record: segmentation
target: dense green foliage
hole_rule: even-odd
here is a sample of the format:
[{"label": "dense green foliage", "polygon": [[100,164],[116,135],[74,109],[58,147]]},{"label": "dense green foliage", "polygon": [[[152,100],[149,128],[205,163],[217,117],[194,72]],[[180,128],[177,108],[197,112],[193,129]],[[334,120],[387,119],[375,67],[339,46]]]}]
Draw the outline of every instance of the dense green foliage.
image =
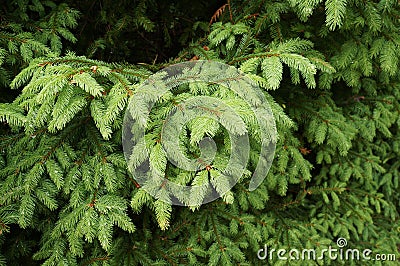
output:
[{"label": "dense green foliage", "polygon": [[[348,248],[370,249],[377,253],[398,255],[395,262],[372,262],[377,265],[398,265],[400,257],[400,190],[399,183],[400,129],[400,6],[397,1],[301,0],[254,1],[236,0],[216,4],[187,1],[81,1],[15,0],[4,2],[0,14],[0,265],[266,265],[362,265],[368,262],[324,259],[312,261],[259,260],[256,252],[266,244],[271,249],[314,248],[321,250],[335,244],[339,237],[348,239]],[[128,171],[122,148],[122,123],[128,100],[152,73],[175,63],[198,59],[219,61],[237,67],[260,86],[274,113],[278,136],[274,161],[264,181],[255,191],[249,192],[248,187],[259,150],[256,133],[251,144],[250,160],[244,175],[231,191],[216,201],[198,207],[177,207],[153,198],[143,190]],[[189,154],[196,153],[197,144],[205,136],[213,137],[222,149],[214,168],[185,175],[169,166],[158,140],[160,127],[168,111],[183,100],[196,95],[205,95],[221,99],[240,113],[250,132],[258,132],[246,105],[232,93],[219,87],[200,84],[196,86],[181,86],[158,101],[152,112],[148,130],[150,166],[178,183],[199,184],[211,178],[218,188],[218,170],[228,157],[226,132],[217,124],[203,118],[192,120],[180,137],[180,148]]]}]

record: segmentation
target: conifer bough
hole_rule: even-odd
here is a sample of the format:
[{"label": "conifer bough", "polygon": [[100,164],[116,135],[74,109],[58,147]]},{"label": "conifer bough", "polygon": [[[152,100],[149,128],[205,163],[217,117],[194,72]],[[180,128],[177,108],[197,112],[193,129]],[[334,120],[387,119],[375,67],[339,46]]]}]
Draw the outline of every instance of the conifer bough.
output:
[{"label": "conifer bough", "polygon": [[[111,265],[210,265],[399,265],[400,227],[400,67],[400,2],[393,0],[307,0],[229,0],[218,7],[211,1],[138,0],[134,1],[89,1],[14,0],[2,1],[0,33],[0,266],[29,265]],[[237,68],[257,84],[269,105],[276,124],[276,150],[268,174],[255,190],[250,191],[249,186],[262,154],[260,142],[274,143],[271,136],[262,136],[262,127],[252,107],[257,107],[257,97],[240,90],[234,91],[222,83],[208,83],[213,75],[234,75]],[[340,239],[347,239],[346,249],[371,250],[373,261],[331,259],[327,256],[320,260],[280,260],[277,256],[261,262],[256,253],[262,248],[292,250],[316,249],[316,254],[336,246]],[[139,184],[129,170],[137,166],[179,185],[194,187],[210,183],[216,193],[228,191],[216,200],[202,205],[207,190],[190,194],[189,200],[172,191],[178,201],[190,206],[174,206],[168,190],[159,188],[160,178]],[[228,64],[234,71],[205,72],[211,78],[196,82],[177,82],[177,78],[196,70],[196,65],[165,77],[159,71],[175,64],[197,59]],[[232,144],[244,136],[248,136],[249,154],[236,154],[247,159],[234,164],[243,174],[232,188],[228,178],[219,178],[230,161]],[[125,160],[122,140],[126,133],[145,138],[134,149],[125,151],[129,158]],[[154,73],[153,80],[161,84],[171,82],[171,88],[161,95],[148,83]],[[137,125],[124,128],[124,113],[137,117]],[[146,151],[148,164],[140,165],[139,150]],[[141,95],[143,105],[131,105],[130,100]],[[384,254],[395,260],[375,260],[375,254]],[[197,158],[205,158],[204,165],[192,164]],[[196,116],[201,106],[207,116]],[[162,135],[170,137],[171,142],[163,143]],[[194,114],[194,119],[185,119],[185,114]]]},{"label": "conifer bough", "polygon": [[[263,93],[255,82],[233,67],[222,63],[210,61],[195,61],[172,65],[152,75],[136,91],[131,99],[125,114],[123,132],[123,145],[128,167],[135,179],[143,189],[158,200],[174,205],[199,206],[221,197],[225,199],[232,198],[229,191],[241,178],[246,170],[253,173],[249,186],[249,191],[255,190],[265,178],[272,163],[276,142],[276,131],[274,118],[269,105]],[[259,147],[260,154],[259,158],[250,158],[250,143]],[[220,139],[217,144],[210,137]],[[162,116],[157,116],[162,109]],[[174,177],[180,177],[176,181]],[[163,121],[161,126],[159,120]]]}]

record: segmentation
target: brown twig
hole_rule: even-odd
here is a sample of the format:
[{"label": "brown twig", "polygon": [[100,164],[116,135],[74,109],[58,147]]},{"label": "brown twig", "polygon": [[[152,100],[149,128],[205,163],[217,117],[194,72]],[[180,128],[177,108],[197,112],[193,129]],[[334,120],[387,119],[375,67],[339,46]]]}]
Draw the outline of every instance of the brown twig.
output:
[{"label": "brown twig", "polygon": [[211,18],[209,25],[213,24],[212,23],[217,21],[217,20],[222,14],[225,10],[225,9],[228,5],[230,11],[230,7],[229,2],[231,1],[228,1],[228,3],[224,5],[217,9]]}]

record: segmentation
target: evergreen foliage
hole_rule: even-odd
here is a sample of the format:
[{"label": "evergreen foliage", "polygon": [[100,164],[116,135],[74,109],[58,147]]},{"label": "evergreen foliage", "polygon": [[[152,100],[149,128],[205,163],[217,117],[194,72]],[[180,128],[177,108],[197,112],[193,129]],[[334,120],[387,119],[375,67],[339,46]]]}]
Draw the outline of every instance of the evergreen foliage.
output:
[{"label": "evergreen foliage", "polygon": [[2,95],[0,99],[2,102],[9,99],[7,91],[3,92],[9,85],[14,76],[34,58],[51,54],[60,55],[62,48],[62,43],[68,41],[72,43],[76,42],[76,38],[70,30],[77,26],[77,21],[79,14],[78,10],[71,9],[66,3],[58,4],[51,1],[20,1],[9,1],[3,4],[0,13],[2,19],[0,25],[0,83]]},{"label": "evergreen foliage", "polygon": [[[312,261],[280,260],[275,256],[267,261],[257,259],[257,251],[266,245],[270,249],[302,249],[336,247],[337,238],[347,238],[349,248],[397,255],[397,262],[374,261],[374,265],[398,265],[400,258],[400,190],[399,186],[400,126],[399,18],[400,5],[397,1],[301,0],[253,1],[232,0],[217,7],[204,3],[170,3],[168,12],[158,1],[123,1],[113,9],[114,2],[78,1],[17,0],[7,2],[0,12],[0,195],[0,265],[324,265],[360,265],[366,262],[325,259]],[[219,85],[202,83],[180,84],[155,102],[145,131],[147,147],[141,147],[130,160],[138,164],[148,157],[150,170],[158,175],[167,176],[176,183],[198,185],[209,182],[222,191],[229,185],[222,182],[221,171],[230,154],[230,141],[227,128],[236,130],[239,135],[247,130],[252,133],[250,140],[250,158],[243,175],[232,190],[216,201],[200,206],[203,194],[199,193],[191,200],[198,203],[188,207],[173,206],[148,194],[130,174],[122,149],[122,125],[128,102],[138,91],[143,82],[155,72],[175,63],[199,59],[223,62],[238,68],[261,87],[274,115],[278,135],[274,160],[266,178],[256,190],[249,192],[249,182],[260,154],[261,133],[250,107],[233,92]],[[191,120],[177,138],[177,149],[192,157],[198,153],[198,144],[206,135],[216,140],[218,152],[212,167],[196,172],[179,170],[168,161],[159,141],[161,127],[168,112],[185,100],[197,94],[220,99],[239,114],[245,123],[242,127],[228,116],[220,125],[206,116]],[[148,37],[165,44],[146,51],[146,64],[137,55]],[[194,20],[178,26],[173,15],[161,22],[156,19],[161,14],[173,14],[174,10]],[[99,25],[112,25],[112,29],[104,30],[91,23],[101,13]],[[180,46],[166,52],[176,42],[170,34],[180,34]],[[145,116],[144,106],[139,106],[135,116]],[[192,15],[184,12],[185,8],[199,12]],[[140,34],[126,38],[127,31]]]}]

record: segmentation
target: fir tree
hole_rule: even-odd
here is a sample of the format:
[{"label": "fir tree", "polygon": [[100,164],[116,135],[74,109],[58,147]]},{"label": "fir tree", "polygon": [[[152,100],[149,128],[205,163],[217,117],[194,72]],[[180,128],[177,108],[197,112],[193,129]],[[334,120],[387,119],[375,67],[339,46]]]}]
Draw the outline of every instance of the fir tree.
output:
[{"label": "fir tree", "polygon": [[[151,51],[146,64],[128,55],[125,62],[119,62],[124,49],[141,46],[148,35],[168,39],[170,29],[175,27],[172,19],[169,30],[153,12],[160,6],[154,1],[134,1],[130,12],[118,8],[112,13],[112,5],[105,3],[102,23],[113,23],[114,28],[106,32],[96,29],[93,39],[77,37],[88,28],[78,20],[91,21],[90,13],[85,19],[82,1],[67,1],[61,4],[43,0],[10,1],[3,7],[0,28],[0,77],[2,92],[0,98],[0,265],[323,265],[363,265],[364,261],[331,259],[326,255],[323,260],[280,260],[275,256],[267,261],[260,260],[256,253],[266,245],[269,249],[325,249],[336,246],[337,239],[345,237],[350,248],[397,256],[397,261],[373,261],[377,265],[398,265],[400,257],[400,192],[399,188],[400,120],[399,25],[400,7],[397,1],[350,1],[346,0],[308,1],[251,1],[231,0],[212,11],[196,14],[196,19],[183,30],[181,51],[160,63],[155,59],[160,47]],[[197,59],[223,62],[239,69],[261,88],[275,118],[277,134],[275,156],[267,176],[256,190],[250,192],[249,184],[260,154],[262,138],[251,108],[238,95],[218,84],[178,84],[160,99],[156,97],[145,132],[150,170],[181,184],[198,185],[210,181],[217,190],[227,186],[219,177],[230,151],[228,128],[251,131],[249,160],[237,184],[219,199],[203,205],[175,206],[151,196],[129,172],[129,163],[141,164],[139,155],[126,163],[122,147],[123,119],[130,99],[135,96],[153,73],[173,64]],[[205,117],[191,120],[177,138],[178,149],[193,157],[199,152],[197,146],[204,136],[213,138],[218,146],[215,161],[208,168],[195,172],[183,171],[168,161],[159,142],[161,128],[166,115],[184,100],[199,95],[220,99],[234,110],[244,120],[243,129],[229,120],[219,124]],[[120,48],[112,42],[122,40],[129,25],[142,35],[134,36],[113,56],[106,58],[104,52]],[[193,202],[201,203],[205,196],[196,192]],[[137,117],[147,114],[138,106]],[[124,8],[129,5],[123,0],[120,7]],[[152,93],[150,86],[145,92]],[[200,31],[204,36],[194,34]]]}]

